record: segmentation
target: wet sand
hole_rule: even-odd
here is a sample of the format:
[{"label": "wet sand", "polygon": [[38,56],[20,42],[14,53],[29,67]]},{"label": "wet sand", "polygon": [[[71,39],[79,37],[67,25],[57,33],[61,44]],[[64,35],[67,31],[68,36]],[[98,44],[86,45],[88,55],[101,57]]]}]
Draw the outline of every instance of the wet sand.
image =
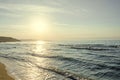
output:
[{"label": "wet sand", "polygon": [[13,78],[8,75],[4,65],[1,63],[0,64],[0,80],[15,80]]}]

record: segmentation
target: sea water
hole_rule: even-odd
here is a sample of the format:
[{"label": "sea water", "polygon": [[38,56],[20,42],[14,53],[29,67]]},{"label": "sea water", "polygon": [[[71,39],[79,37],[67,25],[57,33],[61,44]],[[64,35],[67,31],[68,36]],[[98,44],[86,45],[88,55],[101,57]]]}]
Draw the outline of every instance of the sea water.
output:
[{"label": "sea water", "polygon": [[91,80],[89,79],[98,80],[120,80],[120,41],[114,40],[107,40],[103,41],[97,40],[98,41],[93,40],[95,41],[60,41],[28,41],[14,42],[10,42],[0,43],[0,62],[4,63],[7,69],[9,74],[13,76],[17,80],[81,80]]}]

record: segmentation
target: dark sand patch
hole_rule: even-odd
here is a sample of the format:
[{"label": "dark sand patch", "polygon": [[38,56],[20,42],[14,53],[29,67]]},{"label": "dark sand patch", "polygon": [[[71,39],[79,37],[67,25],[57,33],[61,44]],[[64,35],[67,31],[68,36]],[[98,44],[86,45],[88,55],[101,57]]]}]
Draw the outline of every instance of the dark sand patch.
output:
[{"label": "dark sand patch", "polygon": [[0,63],[0,80],[15,80],[10,76],[8,75],[4,65]]}]

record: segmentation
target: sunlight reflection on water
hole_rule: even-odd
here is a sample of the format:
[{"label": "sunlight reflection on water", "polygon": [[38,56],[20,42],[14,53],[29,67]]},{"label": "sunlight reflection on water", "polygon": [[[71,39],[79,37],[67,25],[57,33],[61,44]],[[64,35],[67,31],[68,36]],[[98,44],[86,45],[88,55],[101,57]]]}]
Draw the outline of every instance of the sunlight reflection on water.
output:
[{"label": "sunlight reflection on water", "polygon": [[[118,44],[114,45],[113,43],[109,44],[101,43],[103,44],[95,44],[97,43],[91,44],[86,43],[84,44],[80,43],[80,44],[77,42],[73,43],[59,42],[39,41],[28,41],[23,42],[5,43],[1,43],[0,46],[0,61],[4,63],[6,66],[10,74],[14,75],[16,78],[16,80],[70,80],[73,78],[74,78],[78,80],[80,74],[86,77],[88,76],[89,77],[98,80],[99,76],[101,78],[100,80],[119,80],[119,70],[118,72],[119,66],[119,61],[120,44]],[[108,79],[108,77],[109,75],[113,75]],[[112,70],[111,72],[109,71]],[[14,65],[14,69],[13,67]]]},{"label": "sunlight reflection on water", "polygon": [[36,41],[36,44],[34,49],[32,50],[36,53],[42,54],[46,54],[44,52],[46,49],[44,45],[47,43],[44,41]]}]

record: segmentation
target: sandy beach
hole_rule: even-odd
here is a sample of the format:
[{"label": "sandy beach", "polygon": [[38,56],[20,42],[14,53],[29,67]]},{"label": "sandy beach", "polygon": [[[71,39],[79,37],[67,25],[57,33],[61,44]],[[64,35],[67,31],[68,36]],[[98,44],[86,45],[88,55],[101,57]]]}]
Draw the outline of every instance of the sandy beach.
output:
[{"label": "sandy beach", "polygon": [[6,69],[5,71],[5,66],[4,65],[0,63],[0,80],[15,80],[13,78],[8,75]]}]

